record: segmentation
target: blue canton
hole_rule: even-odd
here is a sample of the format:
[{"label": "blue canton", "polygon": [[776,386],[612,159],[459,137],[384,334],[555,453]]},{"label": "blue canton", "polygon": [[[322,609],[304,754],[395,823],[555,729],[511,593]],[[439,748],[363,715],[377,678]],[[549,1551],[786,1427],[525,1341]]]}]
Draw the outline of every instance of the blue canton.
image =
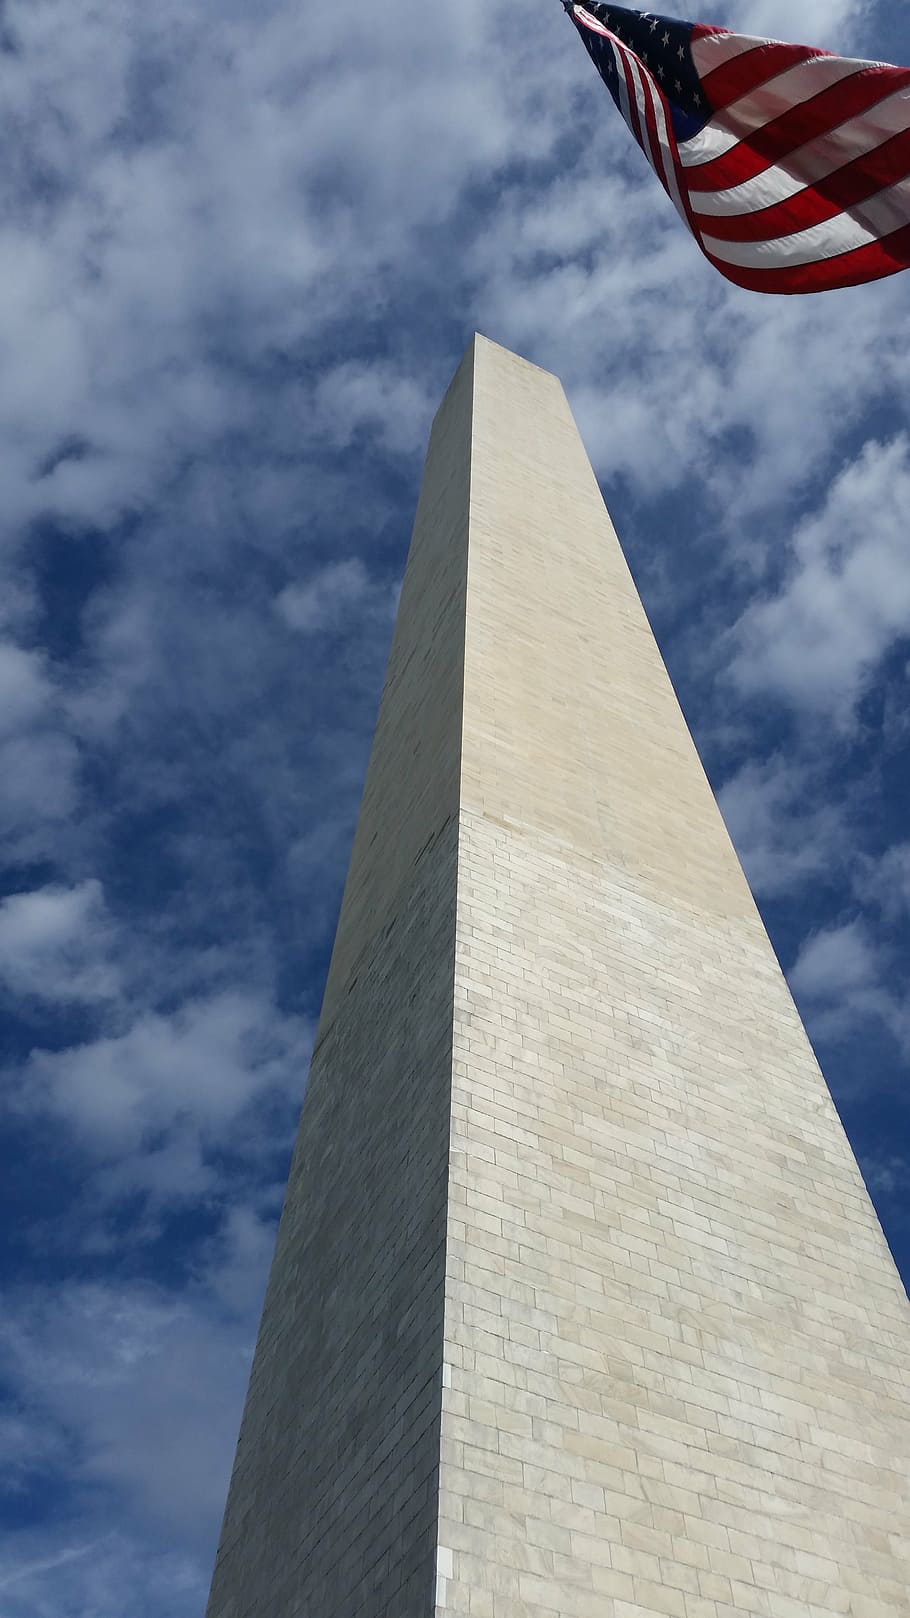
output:
[{"label": "blue canton", "polygon": [[[691,54],[692,24],[590,0],[583,0],[586,9],[633,51],[651,72],[668,99],[674,131],[679,142],[690,139],[709,122],[712,110],[707,101]],[[586,48],[619,107],[617,77],[613,53],[608,41],[584,29],[580,29]]]}]

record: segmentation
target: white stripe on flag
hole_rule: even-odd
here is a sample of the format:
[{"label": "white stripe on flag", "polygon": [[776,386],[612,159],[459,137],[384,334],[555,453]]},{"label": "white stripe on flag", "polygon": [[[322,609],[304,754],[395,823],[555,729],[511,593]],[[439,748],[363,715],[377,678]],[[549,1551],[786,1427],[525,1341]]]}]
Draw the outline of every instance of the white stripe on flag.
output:
[{"label": "white stripe on flag", "polygon": [[621,48],[615,40],[611,40],[611,46],[613,53],[617,76],[621,111],[626,124],[634,136],[634,127],[623,63]]},{"label": "white stripe on flag", "polygon": [[700,37],[692,42],[691,51],[694,64],[700,76],[703,77],[716,68],[748,51],[765,46],[770,42],[766,39],[735,34],[720,33]]},{"label": "white stripe on flag", "polygon": [[641,130],[642,143],[653,167],[657,167],[656,158],[651,144],[650,133],[647,126],[645,98],[643,86],[636,68],[640,65],[637,57],[634,52],[623,49],[623,55],[628,61],[630,68]]},{"label": "white stripe on flag", "polygon": [[832,86],[862,71],[867,63],[833,57],[813,57],[780,74],[751,93],[736,100],[713,116],[720,126],[741,136],[747,136],[802,103],[811,99]]},{"label": "white stripe on flag", "polygon": [[728,242],[705,236],[702,241],[706,251],[725,262],[746,267],[792,267],[831,258],[871,244],[907,224],[910,181],[904,179],[855,211],[855,217],[845,212],[828,221],[801,232],[760,242]]},{"label": "white stripe on flag", "polygon": [[669,134],[663,101],[656,84],[649,72],[639,62],[638,67],[653,110],[659,148],[660,163],[667,189],[673,202],[685,223],[689,225],[689,218],[679,190],[673,151]]},{"label": "white stripe on flag", "polygon": [[708,124],[694,136],[687,140],[679,143],[679,156],[684,167],[694,169],[724,155],[740,143],[738,135],[732,132],[720,129],[714,122]]},{"label": "white stripe on flag", "polygon": [[[725,191],[715,192],[690,191],[691,206],[701,216],[734,217],[760,211],[789,199],[806,189],[806,182],[803,178],[787,173],[783,167],[770,167],[751,180]],[[839,161],[832,166],[840,167]]]},{"label": "white stripe on flag", "polygon": [[692,205],[700,215],[735,216],[761,210],[792,198],[812,183],[827,177],[846,165],[880,147],[895,135],[910,129],[910,89],[904,89],[888,97],[866,113],[858,115],[833,131],[787,155],[785,163],[768,169],[738,186],[715,192],[691,192]]},{"label": "white stripe on flag", "polygon": [[731,151],[743,136],[747,136],[782,114],[834,84],[860,71],[869,64],[819,56],[788,70],[756,91],[730,104],[696,135],[679,146],[680,159],[685,167],[700,166]]},{"label": "white stripe on flag", "polygon": [[610,30],[583,5],[573,4],[573,14],[577,21],[591,32],[595,32],[605,37],[610,37]]},{"label": "white stripe on flag", "polygon": [[722,261],[743,267],[766,268],[790,268],[822,261],[870,244],[877,239],[876,235],[859,226],[844,213],[833,220],[788,237],[776,238],[762,242],[743,243],[722,241],[705,235],[702,240],[705,251]]},{"label": "white stripe on flag", "polygon": [[851,216],[869,228],[880,238],[906,226],[910,217],[910,179],[906,178],[883,190],[869,201],[850,207]]}]

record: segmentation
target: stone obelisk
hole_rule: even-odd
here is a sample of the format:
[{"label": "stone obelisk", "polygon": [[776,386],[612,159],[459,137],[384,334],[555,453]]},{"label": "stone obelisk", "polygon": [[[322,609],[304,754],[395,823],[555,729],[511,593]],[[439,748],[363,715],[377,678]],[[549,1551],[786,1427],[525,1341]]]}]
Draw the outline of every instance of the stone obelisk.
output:
[{"label": "stone obelisk", "polygon": [[252,1375],[208,1611],[210,1618],[907,1618],[910,1595],[910,1305],[694,749],[558,380],[479,337],[472,342],[434,423],[394,640]]}]

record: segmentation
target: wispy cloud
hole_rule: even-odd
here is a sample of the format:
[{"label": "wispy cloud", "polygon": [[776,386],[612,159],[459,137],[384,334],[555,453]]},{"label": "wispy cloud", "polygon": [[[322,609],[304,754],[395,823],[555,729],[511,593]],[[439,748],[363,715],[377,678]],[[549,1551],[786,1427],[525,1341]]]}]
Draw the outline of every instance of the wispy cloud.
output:
[{"label": "wispy cloud", "polygon": [[834,1043],[869,1025],[880,1024],[910,1055],[910,1003],[902,980],[897,988],[889,986],[887,968],[881,946],[876,944],[863,920],[853,920],[809,935],[789,975],[796,997],[808,1010],[818,1037]]},{"label": "wispy cloud", "polygon": [[11,993],[48,1000],[105,1000],[116,995],[118,983],[101,887],[96,880],[88,880],[72,888],[49,887],[13,895],[0,903],[0,981]]},{"label": "wispy cloud", "polygon": [[910,446],[903,435],[888,444],[867,443],[857,460],[840,472],[819,511],[800,523],[792,540],[794,565],[775,595],[752,603],[735,629],[734,676],[745,692],[768,692],[813,715],[822,712],[845,724],[851,720],[855,706],[884,655],[910,633],[910,550],[907,545],[907,511],[910,500]]},{"label": "wispy cloud", "polygon": [[347,561],[329,563],[303,582],[288,584],[276,599],[276,610],[289,628],[304,634],[348,630],[352,619],[362,624],[375,614],[391,624],[395,609],[397,591],[387,583],[377,585],[372,582],[362,561],[356,557]]},{"label": "wispy cloud", "polygon": [[0,1590],[8,1589],[14,1585],[40,1578],[50,1573],[55,1573],[60,1569],[87,1556],[96,1554],[98,1547],[96,1541],[87,1544],[63,1550],[56,1554],[18,1567],[12,1573],[5,1573],[0,1569]]}]

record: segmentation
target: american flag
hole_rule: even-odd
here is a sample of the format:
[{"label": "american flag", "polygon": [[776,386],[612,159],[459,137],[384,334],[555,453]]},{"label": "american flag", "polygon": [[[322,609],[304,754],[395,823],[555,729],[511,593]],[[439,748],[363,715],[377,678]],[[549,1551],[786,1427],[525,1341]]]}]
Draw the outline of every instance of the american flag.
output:
[{"label": "american flag", "polygon": [[601,3],[562,1],[629,127],[705,255],[727,278],[743,287],[767,293],[806,293],[850,286],[887,276],[910,266],[910,69],[869,61],[842,58],[820,50],[766,40]]}]

